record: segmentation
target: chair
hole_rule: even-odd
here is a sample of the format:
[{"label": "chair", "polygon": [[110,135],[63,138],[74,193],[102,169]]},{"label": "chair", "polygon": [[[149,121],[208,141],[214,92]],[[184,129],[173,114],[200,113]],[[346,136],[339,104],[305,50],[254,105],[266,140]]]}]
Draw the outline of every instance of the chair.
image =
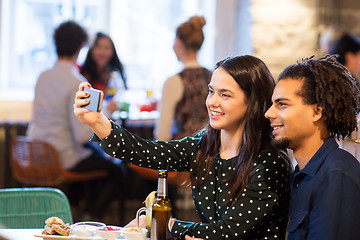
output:
[{"label": "chair", "polygon": [[15,179],[21,183],[28,185],[37,186],[53,187],[58,186],[64,183],[76,182],[89,180],[106,177],[107,176],[107,172],[103,170],[99,170],[87,172],[75,172],[64,169],[61,164],[59,155],[56,149],[50,144],[44,141],[24,136],[16,136],[11,141],[11,149],[10,160],[12,173]]},{"label": "chair", "polygon": [[0,226],[6,228],[43,228],[45,224],[45,220],[50,217],[56,216],[62,219],[66,223],[72,224],[73,220],[68,199],[63,192],[55,188],[44,188],[37,187],[33,188],[14,188],[0,189]]}]

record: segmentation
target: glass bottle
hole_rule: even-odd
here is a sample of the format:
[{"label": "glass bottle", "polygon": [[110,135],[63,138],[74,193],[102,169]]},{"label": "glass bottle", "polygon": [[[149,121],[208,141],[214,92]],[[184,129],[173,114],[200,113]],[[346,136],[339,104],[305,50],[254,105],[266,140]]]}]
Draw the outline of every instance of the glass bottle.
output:
[{"label": "glass bottle", "polygon": [[164,240],[171,239],[171,234],[169,230],[169,222],[171,219],[171,215],[172,207],[170,202],[168,198],[167,175],[167,170],[159,170],[158,187],[157,191],[157,195],[154,201],[152,208],[152,212],[151,235],[151,240]]}]

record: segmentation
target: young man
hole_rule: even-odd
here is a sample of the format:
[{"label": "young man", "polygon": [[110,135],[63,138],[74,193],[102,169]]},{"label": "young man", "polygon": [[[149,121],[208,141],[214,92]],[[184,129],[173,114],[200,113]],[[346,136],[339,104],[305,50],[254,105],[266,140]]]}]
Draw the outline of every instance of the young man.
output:
[{"label": "young man", "polygon": [[273,131],[275,144],[292,149],[298,165],[295,170],[291,182],[291,192],[290,215],[289,223],[287,228],[289,240],[300,239],[353,239],[360,235],[360,163],[349,153],[339,148],[334,138],[341,138],[348,137],[357,125],[356,115],[358,107],[358,99],[359,91],[355,85],[354,79],[346,68],[337,62],[334,56],[327,56],[320,58],[310,58],[285,68],[280,75],[272,97],[273,104],[264,115],[270,120]]},{"label": "young man", "polygon": [[[105,157],[104,152],[97,150],[93,145],[89,144],[89,140],[93,134],[92,130],[78,119],[73,113],[73,109],[74,97],[80,83],[86,80],[79,72],[76,66],[76,62],[79,52],[87,41],[88,37],[86,31],[74,21],[67,21],[59,25],[54,32],[54,39],[58,59],[52,68],[44,72],[39,77],[35,89],[35,96],[33,106],[33,118],[28,132],[28,136],[46,141],[53,145],[59,152],[63,167],[72,171],[83,172],[95,170],[106,170],[108,173],[108,177],[98,185],[93,196],[88,196],[86,210],[90,219],[94,220],[102,218],[110,202],[121,184],[121,179],[123,176],[122,166],[117,165]],[[75,190],[69,192],[76,194],[78,189],[70,188]],[[73,200],[74,195],[70,194],[69,199]]]}]

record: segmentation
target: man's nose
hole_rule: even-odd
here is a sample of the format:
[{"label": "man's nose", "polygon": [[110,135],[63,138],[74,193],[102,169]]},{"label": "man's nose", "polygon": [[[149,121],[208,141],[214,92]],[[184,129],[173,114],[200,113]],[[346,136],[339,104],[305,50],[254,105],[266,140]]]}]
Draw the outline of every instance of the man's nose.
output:
[{"label": "man's nose", "polygon": [[275,117],[275,109],[273,104],[265,113],[265,117],[268,119],[274,119]]}]

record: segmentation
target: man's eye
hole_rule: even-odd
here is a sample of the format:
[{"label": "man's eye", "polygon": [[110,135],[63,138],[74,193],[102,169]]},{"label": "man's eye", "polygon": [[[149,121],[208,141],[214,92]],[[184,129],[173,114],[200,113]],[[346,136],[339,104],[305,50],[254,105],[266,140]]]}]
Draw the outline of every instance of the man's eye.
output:
[{"label": "man's eye", "polygon": [[287,104],[280,102],[279,101],[278,106],[281,108],[283,108],[287,106]]}]

